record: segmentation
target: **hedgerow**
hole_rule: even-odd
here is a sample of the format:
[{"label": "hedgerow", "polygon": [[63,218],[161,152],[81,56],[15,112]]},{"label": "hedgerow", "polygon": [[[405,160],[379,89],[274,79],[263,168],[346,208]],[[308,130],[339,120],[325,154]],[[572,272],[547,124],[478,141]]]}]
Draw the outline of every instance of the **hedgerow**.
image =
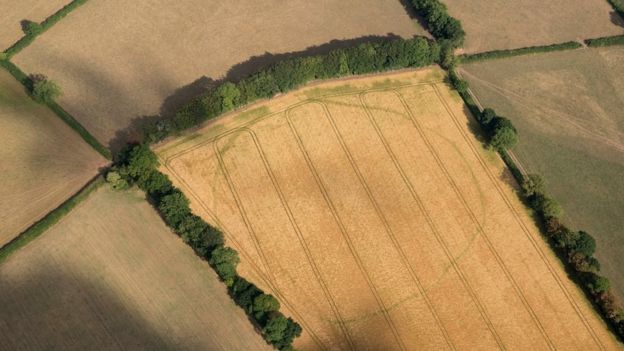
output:
[{"label": "hedgerow", "polygon": [[49,29],[55,24],[74,10],[88,1],[89,0],[74,0],[46,19],[42,23],[30,22],[27,25],[25,29],[25,36],[24,36],[5,51],[6,58],[9,59],[13,56],[32,43],[36,37],[40,35]]},{"label": "hedgerow", "polygon": [[544,46],[537,46],[506,50],[497,50],[473,54],[459,56],[460,61],[463,63],[468,63],[478,61],[511,57],[516,56],[557,51],[570,50],[581,48],[582,44],[575,41],[568,42]]},{"label": "hedgerow", "polygon": [[237,251],[224,245],[223,233],[218,229],[205,222],[202,218],[192,213],[187,197],[174,186],[166,175],[158,171],[159,162],[156,156],[150,149],[148,144],[130,145],[119,154],[115,164],[109,171],[107,177],[115,187],[122,178],[127,186],[136,185],[147,193],[153,205],[159,212],[165,223],[191,247],[197,255],[209,263],[226,285],[232,298],[248,315],[258,327],[265,340],[279,350],[291,350],[293,340],[301,334],[302,330],[299,324],[279,311],[280,305],[276,298],[264,292],[255,285],[238,275],[236,268],[240,260]]},{"label": "hedgerow", "polygon": [[620,16],[624,17],[624,0],[608,0],[608,1],[614,9],[616,12],[620,14]]},{"label": "hedgerow", "polygon": [[584,40],[586,41],[584,42],[590,47],[600,47],[618,45],[624,45],[624,35],[620,35],[618,36],[604,37]]},{"label": "hedgerow", "polygon": [[446,5],[437,0],[410,0],[409,2],[413,7],[417,13],[421,15],[426,22],[428,31],[443,45],[447,45],[453,49],[462,46],[465,38],[465,33],[460,21],[450,16],[447,9]]},{"label": "hedgerow", "polygon": [[384,42],[364,43],[354,47],[334,50],[325,55],[321,55],[284,60],[237,82],[223,82],[200,97],[182,107],[171,120],[153,122],[143,129],[147,142],[159,141],[170,135],[198,125],[231,110],[259,99],[271,98],[277,94],[293,90],[313,80],[335,78],[350,75],[357,75],[403,68],[428,66],[440,60],[440,45],[425,38],[418,37],[410,39],[396,39]]}]

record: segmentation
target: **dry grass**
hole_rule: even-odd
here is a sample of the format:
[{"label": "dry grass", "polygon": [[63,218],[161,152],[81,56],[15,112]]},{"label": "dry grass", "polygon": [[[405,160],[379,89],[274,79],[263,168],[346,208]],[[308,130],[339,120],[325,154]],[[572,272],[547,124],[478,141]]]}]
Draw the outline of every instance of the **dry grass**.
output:
[{"label": "dry grass", "polygon": [[621,78],[624,74],[624,48],[611,48],[582,50],[500,60],[473,64],[462,67],[463,74],[470,82],[473,90],[482,103],[511,118],[519,130],[521,141],[514,152],[530,172],[540,173],[548,180],[549,189],[562,204],[567,214],[564,218],[572,227],[585,230],[595,236],[598,242],[598,255],[602,263],[602,272],[610,278],[620,296],[624,297],[624,243],[622,239],[624,223],[624,138],[624,84]]},{"label": "dry grass", "polygon": [[458,349],[547,349],[550,345],[559,349],[616,349],[617,343],[575,285],[570,282],[507,183],[510,178],[498,157],[484,150],[469,131],[469,121],[459,97],[440,82],[442,71],[435,69],[319,84],[222,118],[199,131],[157,147],[165,169],[190,197],[193,210],[224,230],[229,243],[242,254],[241,272],[278,297],[287,311],[304,326],[304,334],[295,345],[302,350],[333,349],[375,350]]},{"label": "dry grass", "polygon": [[5,244],[76,192],[90,179],[96,175],[99,167],[105,165],[106,161],[46,107],[36,103],[26,95],[23,86],[4,70],[0,70],[0,161],[0,224],[0,245]]},{"label": "dry grass", "polygon": [[20,21],[27,20],[38,22],[42,21],[67,4],[71,0],[22,0],[18,1],[12,0],[0,0],[0,52],[8,48],[24,35]]},{"label": "dry grass", "polygon": [[172,234],[139,192],[117,193],[105,187],[96,192],[63,220],[41,237],[14,255],[0,266],[0,304],[2,308],[2,319],[0,323],[0,349],[7,350],[271,350],[253,328],[243,311],[232,302],[223,284],[209,266],[194,255],[191,249]]},{"label": "dry grass", "polygon": [[550,44],[620,34],[624,34],[624,21],[614,11],[606,0],[527,0],[519,1],[497,0],[445,0],[444,3],[448,6],[450,14],[461,21],[467,33],[466,40],[464,47],[466,53],[473,53],[494,50],[509,49]]},{"label": "dry grass", "polygon": [[[109,0],[89,2],[49,31],[15,58],[16,63],[27,72],[39,72],[47,74],[64,88],[65,94],[59,102],[105,145],[116,138],[116,132],[127,128],[138,118],[170,111],[182,101],[202,90],[210,81],[224,76],[230,68],[255,56],[301,51],[311,46],[324,44],[331,41],[392,33],[403,36],[426,33],[408,16],[398,0],[335,0],[318,2],[301,0],[281,1],[277,0],[224,2],[220,1],[135,1]],[[246,67],[237,69],[237,74],[252,71],[254,66],[273,61],[272,57],[266,57]]]}]

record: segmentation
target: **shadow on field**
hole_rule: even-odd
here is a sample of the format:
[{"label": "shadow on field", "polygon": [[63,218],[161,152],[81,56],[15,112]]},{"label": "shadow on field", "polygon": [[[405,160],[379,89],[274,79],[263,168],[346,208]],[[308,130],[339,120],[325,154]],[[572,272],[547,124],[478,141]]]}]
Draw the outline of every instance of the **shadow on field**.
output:
[{"label": "shadow on field", "polygon": [[616,25],[624,28],[624,19],[621,15],[614,11],[613,10],[610,14],[610,18],[612,23]]},{"label": "shadow on field", "polygon": [[[2,309],[0,324],[0,349],[5,350],[154,350],[177,350],[176,346],[157,333],[148,323],[135,313],[96,278],[80,277],[80,274],[67,273],[49,266],[36,268],[25,276],[21,273],[18,281],[13,277],[7,279],[6,271],[0,271],[0,305]],[[2,265],[4,270],[15,261],[9,261]]]},{"label": "shadow on field", "polygon": [[335,49],[352,47],[365,42],[378,42],[401,38],[392,32],[384,36],[374,35],[342,40],[335,40],[319,45],[312,46],[300,51],[276,54],[267,52],[261,55],[252,57],[231,67],[223,78],[219,79],[203,76],[191,83],[177,89],[165,99],[159,110],[159,115],[151,116],[136,116],[127,128],[119,130],[114,138],[109,141],[109,146],[114,152],[119,150],[127,142],[140,141],[140,131],[143,125],[149,121],[160,120],[172,118],[181,107],[208,90],[226,80],[228,81],[237,82],[244,78],[277,62],[287,59],[325,54]]}]

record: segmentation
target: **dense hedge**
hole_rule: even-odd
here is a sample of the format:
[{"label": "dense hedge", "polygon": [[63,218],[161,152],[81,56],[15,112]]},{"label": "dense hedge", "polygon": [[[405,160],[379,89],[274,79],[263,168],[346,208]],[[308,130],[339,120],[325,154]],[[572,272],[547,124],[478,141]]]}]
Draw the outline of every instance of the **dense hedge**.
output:
[{"label": "dense hedge", "polygon": [[14,239],[0,248],[0,263],[7,259],[13,252],[24,246],[45,232],[50,227],[58,222],[74,208],[91,194],[95,190],[104,183],[103,177],[97,176],[74,195],[68,199],[58,207],[50,212],[45,217],[38,221],[23,232]]},{"label": "dense hedge", "polygon": [[624,45],[624,35],[620,35],[618,36],[604,37],[600,38],[590,39],[585,40],[585,43],[590,47],[598,47],[618,45]]},{"label": "dense hedge", "polygon": [[10,58],[32,43],[36,37],[40,35],[49,29],[55,24],[70,13],[72,11],[81,5],[87,2],[87,0],[74,0],[65,6],[42,22],[42,23],[29,22],[25,31],[25,36],[19,40],[4,52],[6,54],[6,58]]},{"label": "dense hedge", "polygon": [[420,16],[421,15],[426,22],[429,32],[443,45],[448,45],[452,48],[457,48],[463,45],[465,37],[465,32],[462,27],[461,22],[448,14],[447,8],[443,3],[438,0],[409,0],[409,2]]},{"label": "dense hedge", "polygon": [[538,46],[507,50],[497,50],[467,55],[461,55],[459,58],[462,63],[467,63],[484,60],[503,58],[524,55],[538,53],[543,53],[555,51],[559,51],[577,49],[582,47],[581,43],[574,41],[544,46]]},{"label": "dense hedge", "polygon": [[207,223],[201,218],[192,213],[187,197],[174,186],[166,175],[158,171],[159,161],[147,144],[129,145],[120,155],[106,177],[113,187],[120,190],[135,184],[147,193],[152,203],[168,226],[186,242],[198,255],[209,263],[225,283],[232,298],[243,309],[259,328],[262,335],[268,343],[281,350],[292,350],[292,341],[301,334],[302,330],[298,323],[279,312],[280,305],[276,298],[264,292],[252,283],[239,276],[236,271],[236,267],[239,262],[238,254],[234,249],[224,246],[224,239],[221,231]]},{"label": "dense hedge", "polygon": [[[110,161],[112,158],[111,152],[104,146],[87,130],[72,116],[57,103],[54,101],[49,101],[44,103],[60,118],[71,128],[79,134],[83,139],[86,142],[104,157]],[[21,83],[32,96],[33,83],[30,77],[28,76],[15,65],[11,62],[7,60],[0,60],[0,67],[5,69],[16,79]]]},{"label": "dense hedge", "polygon": [[617,13],[619,13],[624,19],[624,0],[608,0],[608,1]]},{"label": "dense hedge", "polygon": [[420,67],[430,65],[438,61],[440,57],[440,46],[434,42],[419,37],[410,39],[395,39],[383,42],[365,43],[349,48],[333,50],[327,54],[300,58],[286,59],[235,83],[227,81],[208,91],[201,97],[182,107],[173,119],[150,123],[144,129],[146,141],[151,142],[159,141],[171,134],[196,126],[205,121],[220,115],[235,108],[263,98],[270,98],[279,93],[284,93],[297,88],[313,80],[331,78],[377,72],[410,67]]},{"label": "dense hedge", "polygon": [[[594,302],[605,320],[620,339],[624,339],[624,309],[611,290],[609,280],[599,274],[600,268],[600,263],[594,256],[596,245],[594,238],[589,234],[583,231],[574,231],[563,225],[560,219],[562,212],[560,205],[551,197],[547,194],[543,179],[537,175],[524,175],[509,156],[505,147],[497,149],[501,156],[522,188],[522,194],[524,198],[537,214],[537,219],[548,238],[552,248],[558,255],[571,273],[574,280]],[[452,69],[449,73],[449,82],[459,93],[477,120],[491,139],[492,130],[502,122],[494,123],[499,117],[492,109],[486,108],[482,111],[478,107],[470,94],[468,83],[457,76]],[[508,124],[514,129],[510,121],[506,120],[502,124]]]}]

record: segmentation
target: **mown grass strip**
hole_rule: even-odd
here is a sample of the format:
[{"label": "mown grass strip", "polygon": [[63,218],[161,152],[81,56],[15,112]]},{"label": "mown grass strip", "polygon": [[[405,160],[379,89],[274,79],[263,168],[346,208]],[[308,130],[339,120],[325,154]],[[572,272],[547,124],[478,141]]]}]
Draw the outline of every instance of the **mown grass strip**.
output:
[{"label": "mown grass strip", "polygon": [[[105,158],[111,161],[112,157],[110,150],[103,145],[71,115],[66,111],[56,102],[45,104],[60,118],[71,128],[79,134],[85,142],[86,142]],[[0,60],[0,66],[4,68],[15,78],[24,85],[27,91],[29,91],[32,84],[29,78],[21,69],[11,62],[6,60]]]},{"label": "mown grass strip", "polygon": [[88,1],[89,0],[74,0],[40,23],[40,29],[37,33],[27,34],[20,39],[10,47],[3,52],[8,60],[9,59],[31,44],[38,36],[42,34],[74,10]]},{"label": "mown grass strip", "polygon": [[540,53],[544,53],[558,51],[579,49],[583,46],[581,43],[574,41],[544,46],[538,46],[507,50],[497,50],[473,54],[459,56],[461,63],[467,63],[485,60],[505,58],[509,57]]},{"label": "mown grass strip", "polygon": [[599,38],[589,39],[585,40],[586,45],[590,47],[601,47],[619,45],[624,45],[624,35],[619,35],[617,36],[603,37]]},{"label": "mown grass strip", "polygon": [[48,228],[57,223],[75,207],[89,196],[92,192],[105,183],[104,178],[99,174],[75,194],[55,209],[49,213],[43,218],[35,223],[8,243],[3,246],[0,250],[0,264],[6,260],[10,255],[44,233]]}]

